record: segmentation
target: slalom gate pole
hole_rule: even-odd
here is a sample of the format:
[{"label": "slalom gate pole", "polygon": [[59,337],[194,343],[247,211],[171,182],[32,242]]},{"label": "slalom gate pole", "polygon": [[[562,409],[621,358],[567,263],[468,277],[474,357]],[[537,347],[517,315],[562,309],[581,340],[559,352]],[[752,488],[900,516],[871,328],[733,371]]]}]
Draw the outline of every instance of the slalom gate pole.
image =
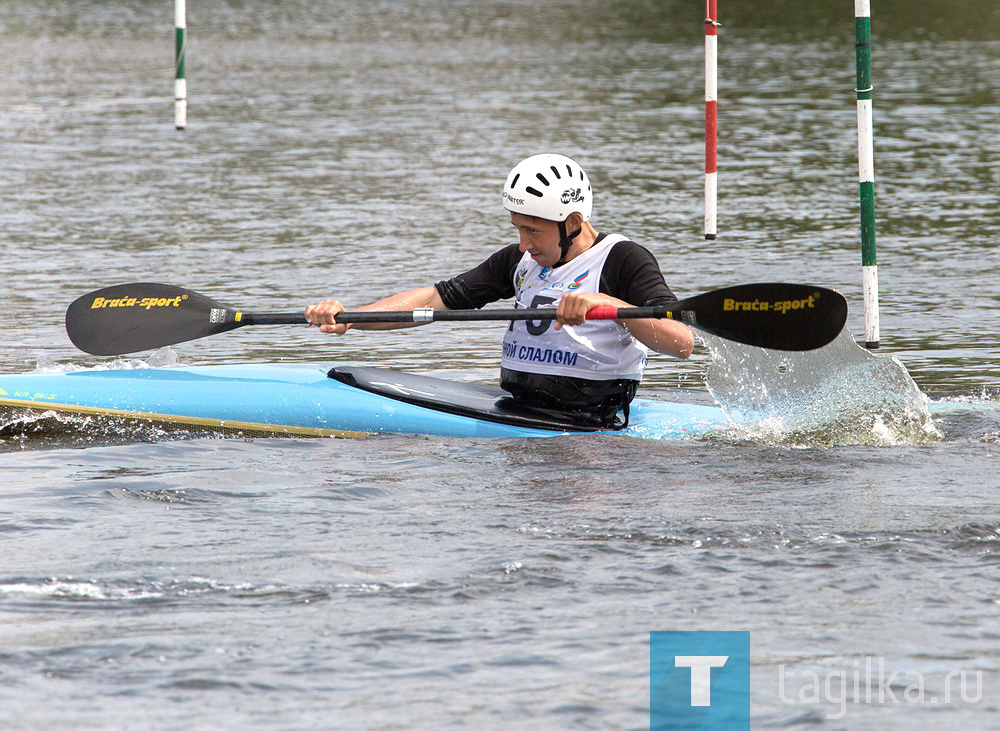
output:
[{"label": "slalom gate pole", "polygon": [[858,147],[863,291],[865,315],[865,346],[869,349],[880,348],[878,281],[876,247],[872,96],[870,0],[855,0],[856,52],[856,86],[858,133]]},{"label": "slalom gate pole", "polygon": [[186,0],[175,0],[175,77],[174,88],[175,110],[175,126],[177,130],[185,130],[187,121],[187,91],[185,67],[186,39]]},{"label": "slalom gate pole", "polygon": [[717,226],[717,29],[720,24],[717,19],[717,0],[706,0],[705,39],[705,101],[706,105],[705,120],[706,139],[705,144],[705,192],[704,215],[704,235],[706,240],[716,240]]}]

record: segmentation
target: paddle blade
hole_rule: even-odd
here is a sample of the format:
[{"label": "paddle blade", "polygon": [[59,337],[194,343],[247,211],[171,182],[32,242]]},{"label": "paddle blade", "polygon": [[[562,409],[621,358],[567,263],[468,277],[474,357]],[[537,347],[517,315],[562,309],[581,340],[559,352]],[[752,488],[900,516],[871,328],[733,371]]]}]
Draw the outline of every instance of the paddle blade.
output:
[{"label": "paddle blade", "polygon": [[192,291],[170,285],[153,283],[135,283],[107,287],[82,296],[70,305],[66,313],[66,328],[70,339],[77,348],[95,355],[118,355],[157,348],[223,332],[243,325],[241,312]]},{"label": "paddle blade", "polygon": [[703,331],[737,342],[764,348],[791,351],[811,350],[828,344],[840,333],[847,321],[847,301],[840,293],[830,289],[802,284],[770,283],[757,283],[724,288],[690,298],[668,307],[675,318]]}]

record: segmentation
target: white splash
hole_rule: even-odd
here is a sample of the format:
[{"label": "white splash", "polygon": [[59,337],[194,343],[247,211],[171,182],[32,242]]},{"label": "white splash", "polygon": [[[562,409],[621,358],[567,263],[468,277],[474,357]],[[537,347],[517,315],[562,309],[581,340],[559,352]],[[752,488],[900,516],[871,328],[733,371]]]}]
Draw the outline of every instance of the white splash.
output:
[{"label": "white splash", "polygon": [[817,350],[801,352],[775,351],[737,344],[707,335],[701,335],[713,356],[707,372],[707,387],[733,422],[728,436],[756,441],[813,445],[926,443],[942,437],[933,422],[926,398],[897,358],[872,353],[858,345],[846,328],[831,344]]},{"label": "white splash", "polygon": [[150,354],[145,360],[137,358],[121,358],[111,361],[104,361],[95,366],[88,367],[70,363],[58,363],[48,355],[42,355],[36,361],[36,366],[32,374],[58,374],[100,370],[129,370],[167,367],[181,365],[181,362],[176,352],[168,345]]}]

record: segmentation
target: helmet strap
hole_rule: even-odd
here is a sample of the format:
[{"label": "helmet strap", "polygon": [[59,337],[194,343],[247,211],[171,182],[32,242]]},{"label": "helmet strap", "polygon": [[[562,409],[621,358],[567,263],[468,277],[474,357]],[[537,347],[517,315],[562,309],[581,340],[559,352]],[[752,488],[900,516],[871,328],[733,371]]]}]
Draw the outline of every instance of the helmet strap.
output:
[{"label": "helmet strap", "polygon": [[574,232],[567,232],[565,221],[557,221],[558,229],[561,237],[559,243],[561,249],[562,255],[558,263],[564,263],[567,254],[573,243],[573,240],[582,232],[582,227],[577,228]]}]

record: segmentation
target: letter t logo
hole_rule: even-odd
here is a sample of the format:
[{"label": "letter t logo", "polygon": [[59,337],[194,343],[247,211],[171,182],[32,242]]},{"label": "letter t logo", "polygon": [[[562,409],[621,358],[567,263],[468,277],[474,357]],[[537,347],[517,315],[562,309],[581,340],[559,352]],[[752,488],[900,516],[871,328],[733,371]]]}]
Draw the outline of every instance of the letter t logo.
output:
[{"label": "letter t logo", "polygon": [[691,706],[711,706],[711,668],[724,666],[729,658],[728,656],[675,656],[675,667],[691,667]]}]

